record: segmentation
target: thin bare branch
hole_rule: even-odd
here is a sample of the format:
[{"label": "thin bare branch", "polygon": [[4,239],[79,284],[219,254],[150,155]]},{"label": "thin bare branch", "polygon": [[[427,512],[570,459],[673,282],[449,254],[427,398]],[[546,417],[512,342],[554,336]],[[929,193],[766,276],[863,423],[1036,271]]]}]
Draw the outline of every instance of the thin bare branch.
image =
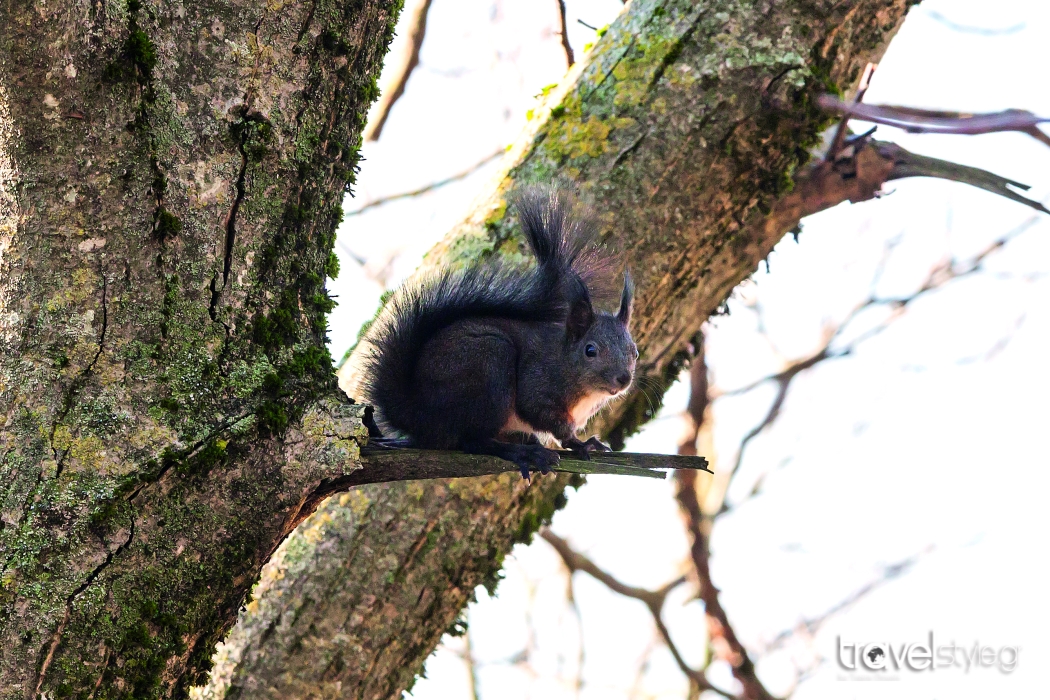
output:
[{"label": "thin bare branch", "polygon": [[1025,29],[1027,24],[1022,22],[1011,26],[1000,29],[992,29],[961,24],[953,21],[937,11],[931,9],[927,9],[926,14],[936,21],[954,31],[982,36],[1002,36],[1016,33]]},{"label": "thin bare branch", "polygon": [[567,30],[566,5],[564,0],[557,0],[559,10],[560,28],[560,36],[561,42],[566,58],[569,69],[574,65],[575,61],[574,54],[568,39]]},{"label": "thin bare branch", "polygon": [[[750,442],[778,418],[786,398],[792,380],[801,372],[812,367],[828,358],[828,348],[824,347],[814,355],[794,363],[770,380],[776,382],[778,386],[776,395],[763,419],[748,432],[742,439],[737,453],[737,457],[730,473],[731,477],[737,473],[741,467],[745,451]],[[849,352],[843,352],[839,357],[843,356]]]},{"label": "thin bare branch", "polygon": [[1020,194],[1014,190],[1030,190],[1029,186],[979,168],[973,167],[909,152],[895,144],[872,142],[883,157],[892,160],[895,165],[886,181],[915,177],[930,177],[949,180],[970,185],[1025,205],[1044,213],[1050,212],[1042,203],[1028,198]]},{"label": "thin bare branch", "polygon": [[656,590],[649,590],[625,584],[603,570],[587,557],[577,552],[564,540],[545,527],[540,530],[540,536],[553,546],[570,572],[583,571],[599,581],[618,594],[641,601],[646,605],[652,615],[657,630],[682,672],[703,690],[709,690],[728,698],[736,697],[710,684],[703,672],[692,668],[687,664],[671,638],[669,631],[662,619],[662,610],[668,594],[676,587],[686,582],[686,577],[682,576],[668,583]]},{"label": "thin bare branch", "polygon": [[756,237],[781,235],[785,231],[797,230],[801,219],[833,207],[846,201],[859,202],[878,197],[884,184],[891,180],[917,176],[940,177],[966,183],[1009,198],[1044,213],[1048,211],[1041,203],[1025,198],[1010,188],[1025,189],[1023,185],[986,171],[913,154],[893,143],[871,140],[868,134],[846,141],[834,160],[814,159],[796,175],[794,189],[779,200],[768,216],[752,225],[758,229],[748,234]]},{"label": "thin bare branch", "polygon": [[800,621],[794,628],[782,631],[766,644],[760,654],[764,655],[783,647],[792,637],[804,632],[812,637],[828,620],[852,607],[875,590],[909,572],[927,555],[935,549],[932,545],[919,552],[898,562],[884,566],[877,576],[817,616]]},{"label": "thin bare branch", "polygon": [[[841,150],[848,132],[848,124],[849,120],[848,116],[844,116],[838,125],[833,138],[832,143],[825,156],[825,160],[830,162],[835,160]],[[877,64],[869,62],[866,66],[856,93],[853,99],[853,103],[857,104],[861,102],[869,86],[874,73],[877,68]]]},{"label": "thin bare branch", "polygon": [[[981,272],[986,259],[1036,223],[1039,217],[1034,216],[991,242],[976,254],[965,260],[947,259],[931,267],[925,279],[913,293],[900,297],[878,297],[874,291],[891,249],[896,245],[896,241],[890,243],[873,279],[869,296],[855,306],[841,321],[826,329],[823,343],[812,355],[791,362],[782,370],[735,389],[711,394],[710,400],[715,401],[725,396],[745,394],[763,384],[771,382],[777,384],[777,392],[764,417],[741,440],[734,465],[730,472],[730,478],[738,472],[742,464],[744,453],[749,443],[774,422],[779,415],[793,380],[803,372],[827,360],[838,359],[851,355],[860,344],[883,332],[906,312],[907,308],[924,295],[943,287],[952,281]],[[888,308],[892,311],[884,320],[840,346],[834,345],[853,320],[869,309],[880,306]],[[738,506],[739,502],[731,506],[724,502],[718,514],[723,514]],[[758,481],[745,500],[758,494],[762,481]]]},{"label": "thin bare branch", "polygon": [[363,138],[368,141],[377,141],[396,101],[403,95],[410,76],[419,63],[420,50],[425,37],[427,17],[433,0],[421,0],[407,23],[409,30],[407,47],[401,57],[401,63],[389,86],[384,90],[376,106],[375,118],[369,121],[363,133]]},{"label": "thin bare branch", "polygon": [[368,210],[391,202],[414,197],[424,194],[468,177],[489,163],[500,157],[506,152],[505,148],[500,148],[473,165],[457,173],[435,182],[428,184],[416,189],[371,200],[363,204],[360,208],[344,213],[344,217],[357,216]]},{"label": "thin bare branch", "polygon": [[913,133],[925,133],[970,135],[1014,131],[1025,133],[1050,146],[1050,137],[1038,128],[1039,124],[1050,122],[1050,118],[1039,117],[1027,111],[1011,109],[994,113],[972,114],[886,105],[873,105],[858,103],[846,103],[832,95],[823,95],[818,98],[818,103],[823,109],[842,114],[847,117],[901,128]]}]

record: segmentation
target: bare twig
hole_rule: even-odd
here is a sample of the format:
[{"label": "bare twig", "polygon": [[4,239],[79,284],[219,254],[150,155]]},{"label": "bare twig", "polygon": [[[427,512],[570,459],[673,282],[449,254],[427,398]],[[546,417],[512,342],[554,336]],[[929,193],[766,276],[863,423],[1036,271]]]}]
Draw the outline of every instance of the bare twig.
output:
[{"label": "bare twig", "polygon": [[[791,362],[782,370],[735,389],[713,394],[711,401],[726,396],[744,394],[763,384],[772,383],[777,384],[777,392],[765,416],[742,440],[730,476],[735,475],[741,467],[745,450],[748,444],[775,421],[779,414],[793,380],[804,371],[828,360],[843,358],[852,354],[860,344],[884,331],[904,314],[907,308],[920,298],[952,281],[975,274],[982,270],[986,259],[1037,222],[1039,217],[1033,216],[1018,226],[994,240],[973,256],[965,260],[947,259],[933,266],[919,287],[909,295],[898,297],[878,297],[874,290],[889,253],[884,258],[872,283],[872,290],[868,297],[853,307],[841,321],[826,329],[822,345],[811,355]],[[887,307],[892,311],[884,320],[841,346],[834,345],[854,319],[873,307]],[[720,513],[727,512],[732,508],[724,502]],[[756,495],[759,489],[757,483],[750,495]],[[892,242],[887,249],[892,249]]]},{"label": "bare twig", "polygon": [[[633,682],[627,692],[627,698],[633,698],[646,697],[642,689],[645,675],[650,668],[653,654],[653,652],[660,647],[662,641],[657,632],[651,638],[643,651],[640,655]],[[690,688],[695,687],[695,683],[690,680]]]},{"label": "bare twig", "polygon": [[[836,130],[831,144],[825,156],[825,160],[829,162],[834,161],[840,152],[844,143],[847,134],[849,117],[847,115],[842,118]],[[866,66],[856,93],[853,100],[854,105],[861,102],[870,84],[871,79],[877,67],[877,64],[869,62]]]},{"label": "bare twig", "polygon": [[1011,109],[995,113],[971,114],[885,105],[851,104],[843,102],[833,95],[823,95],[818,98],[818,104],[826,110],[842,114],[847,117],[901,128],[913,133],[925,133],[971,135],[1012,131],[1025,133],[1050,146],[1050,137],[1038,128],[1038,124],[1050,122],[1050,118],[1039,117],[1027,111]]},{"label": "bare twig", "polygon": [[770,214],[750,225],[756,229],[748,234],[756,238],[779,236],[785,231],[797,230],[801,218],[815,214],[847,201],[860,202],[878,197],[884,184],[888,181],[905,177],[924,176],[944,178],[966,183],[1009,198],[1044,213],[1049,212],[1042,204],[1014,192],[1011,188],[1026,189],[1023,185],[986,171],[913,154],[893,143],[872,140],[866,136],[848,139],[833,161],[815,159],[795,175],[795,185],[792,191],[779,199]]},{"label": "bare twig", "polygon": [[728,698],[735,697],[710,684],[703,672],[692,668],[685,661],[672,639],[662,617],[662,610],[668,594],[675,588],[686,582],[686,577],[682,576],[668,583],[656,590],[649,590],[625,584],[603,570],[587,557],[573,550],[567,541],[556,535],[547,528],[542,528],[539,535],[553,546],[571,573],[583,571],[599,581],[618,594],[643,602],[650,611],[658,631],[682,672],[703,690],[709,690]]},{"label": "bare twig", "polygon": [[760,653],[764,655],[781,648],[787,641],[801,632],[812,636],[831,618],[849,609],[872,592],[907,573],[919,563],[921,559],[933,551],[932,545],[907,558],[883,567],[879,575],[817,616],[800,621],[794,628],[782,631],[766,644]]},{"label": "bare twig", "polygon": [[[777,419],[794,377],[824,361],[846,356],[854,352],[856,346],[884,330],[917,299],[955,279],[977,273],[989,256],[1039,220],[1034,215],[1022,225],[1008,232],[968,259],[962,260],[948,259],[932,267],[918,289],[907,297],[879,297],[875,290],[895,244],[891,242],[876,271],[869,296],[854,307],[839,324],[826,328],[821,346],[809,356],[789,362],[784,369],[733,391],[714,393],[708,385],[703,350],[698,348],[691,369],[692,384],[687,414],[691,426],[679,447],[680,454],[693,454],[708,403],[725,395],[745,393],[764,383],[771,382],[777,384],[777,393],[761,421],[742,438],[735,464],[727,476],[731,480],[739,469],[748,443]],[[719,600],[719,592],[711,580],[709,566],[709,539],[715,518],[728,510],[723,498],[717,498],[710,516],[702,511],[694,473],[682,472],[676,474],[677,496],[692,542],[690,554],[700,582],[700,593],[708,617],[711,643],[717,654],[731,665],[735,676],[744,689],[743,697],[766,698],[771,697],[755,674],[754,666],[731,625]],[[858,601],[885,581],[904,574],[914,564],[916,557],[885,568],[880,579],[865,586],[818,617],[802,623],[806,630],[814,630],[826,619]],[[867,310],[876,306],[888,307],[892,312],[886,320],[842,345],[835,344],[849,324]],[[869,157],[881,155],[873,149],[885,145],[853,142],[846,150],[857,147]],[[790,632],[777,637],[765,651],[782,642]],[[825,165],[819,165],[824,177],[830,177]],[[840,153],[831,167],[840,164],[844,155]]]},{"label": "bare twig", "polygon": [[419,56],[426,32],[427,16],[433,0],[420,0],[408,22],[408,44],[401,58],[401,64],[389,86],[383,91],[376,108],[375,118],[368,123],[362,137],[369,142],[378,140],[392,108],[398,99],[403,95],[410,76],[419,63]]},{"label": "bare twig", "polygon": [[344,213],[344,217],[357,216],[368,210],[391,202],[414,197],[421,195],[468,177],[489,163],[506,153],[504,148],[500,148],[476,163],[462,171],[416,189],[392,195],[377,198],[364,203],[360,208]]},{"label": "bare twig", "polygon": [[1043,204],[1020,194],[1014,190],[1029,190],[1029,186],[992,173],[984,170],[909,152],[893,144],[880,144],[876,145],[882,156],[893,159],[894,167],[886,181],[918,176],[938,178],[968,184],[1027,206],[1044,213],[1050,212]]},{"label": "bare twig", "polygon": [[559,10],[560,26],[560,34],[561,42],[566,58],[569,69],[574,65],[575,61],[574,54],[568,39],[567,30],[567,24],[565,0],[557,0]]},{"label": "bare twig", "polygon": [[730,478],[740,470],[747,445],[778,418],[792,381],[797,375],[823,361],[829,357],[827,345],[814,355],[792,363],[789,367],[777,374],[765,379],[777,383],[777,393],[766,414],[761,421],[745,434],[740,443],[735,462],[730,472]]},{"label": "bare twig", "polygon": [[940,13],[931,9],[927,9],[926,14],[936,21],[953,30],[958,32],[978,35],[983,36],[1002,36],[1016,33],[1026,28],[1026,23],[1020,23],[1000,29],[991,29],[960,24],[951,20]]}]

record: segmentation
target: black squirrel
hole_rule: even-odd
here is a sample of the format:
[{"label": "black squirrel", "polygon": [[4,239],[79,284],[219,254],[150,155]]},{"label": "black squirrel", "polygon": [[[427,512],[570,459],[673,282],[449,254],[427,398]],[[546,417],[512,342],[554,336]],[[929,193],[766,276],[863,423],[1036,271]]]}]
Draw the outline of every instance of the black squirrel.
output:
[{"label": "black squirrel", "polygon": [[[363,388],[366,400],[375,406],[382,429],[407,437],[406,444],[433,449],[459,449],[468,453],[494,455],[515,463],[526,480],[532,467],[545,474],[560,461],[558,453],[543,446],[536,434],[549,434],[580,456],[611,449],[594,437],[582,442],[575,435],[602,406],[630,388],[639,352],[629,333],[634,283],[625,269],[618,313],[595,312],[587,284],[612,263],[612,257],[592,243],[589,223],[570,216],[571,202],[557,190],[530,190],[515,201],[521,224],[538,263],[527,269],[498,260],[460,270],[446,269],[421,281],[407,284],[394,294],[368,333]],[[379,427],[373,423],[369,431],[381,438]]]}]

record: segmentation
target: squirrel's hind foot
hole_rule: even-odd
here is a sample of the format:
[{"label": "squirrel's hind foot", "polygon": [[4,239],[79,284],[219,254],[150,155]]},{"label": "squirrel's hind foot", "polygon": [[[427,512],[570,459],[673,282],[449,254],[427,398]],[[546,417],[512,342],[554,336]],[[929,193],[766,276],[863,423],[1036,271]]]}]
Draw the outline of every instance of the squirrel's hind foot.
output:
[{"label": "squirrel's hind foot", "polygon": [[530,471],[537,467],[543,475],[550,474],[551,469],[559,464],[560,460],[558,453],[539,444],[512,444],[492,439],[466,442],[461,446],[463,451],[472,454],[488,454],[512,462],[518,466],[523,478],[530,481]]}]

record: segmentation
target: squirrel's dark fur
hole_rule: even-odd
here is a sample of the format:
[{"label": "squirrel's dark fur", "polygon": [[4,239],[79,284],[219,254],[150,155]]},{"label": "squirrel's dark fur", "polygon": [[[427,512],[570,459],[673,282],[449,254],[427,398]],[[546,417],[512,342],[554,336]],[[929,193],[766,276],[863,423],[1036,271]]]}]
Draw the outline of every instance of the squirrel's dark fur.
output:
[{"label": "squirrel's dark fur", "polygon": [[570,219],[566,199],[555,191],[531,191],[516,201],[521,224],[539,264],[526,269],[497,261],[456,271],[447,269],[427,279],[406,285],[395,294],[367,335],[365,398],[377,408],[380,424],[423,448],[454,449],[502,457],[516,463],[527,478],[530,466],[546,471],[558,462],[558,454],[540,445],[535,433],[549,433],[564,446],[584,455],[593,450],[609,450],[595,438],[582,443],[575,434],[601,406],[630,387],[638,352],[628,330],[633,296],[631,277],[626,273],[617,314],[593,311],[588,285],[610,262],[610,258],[587,240],[587,227]]}]

